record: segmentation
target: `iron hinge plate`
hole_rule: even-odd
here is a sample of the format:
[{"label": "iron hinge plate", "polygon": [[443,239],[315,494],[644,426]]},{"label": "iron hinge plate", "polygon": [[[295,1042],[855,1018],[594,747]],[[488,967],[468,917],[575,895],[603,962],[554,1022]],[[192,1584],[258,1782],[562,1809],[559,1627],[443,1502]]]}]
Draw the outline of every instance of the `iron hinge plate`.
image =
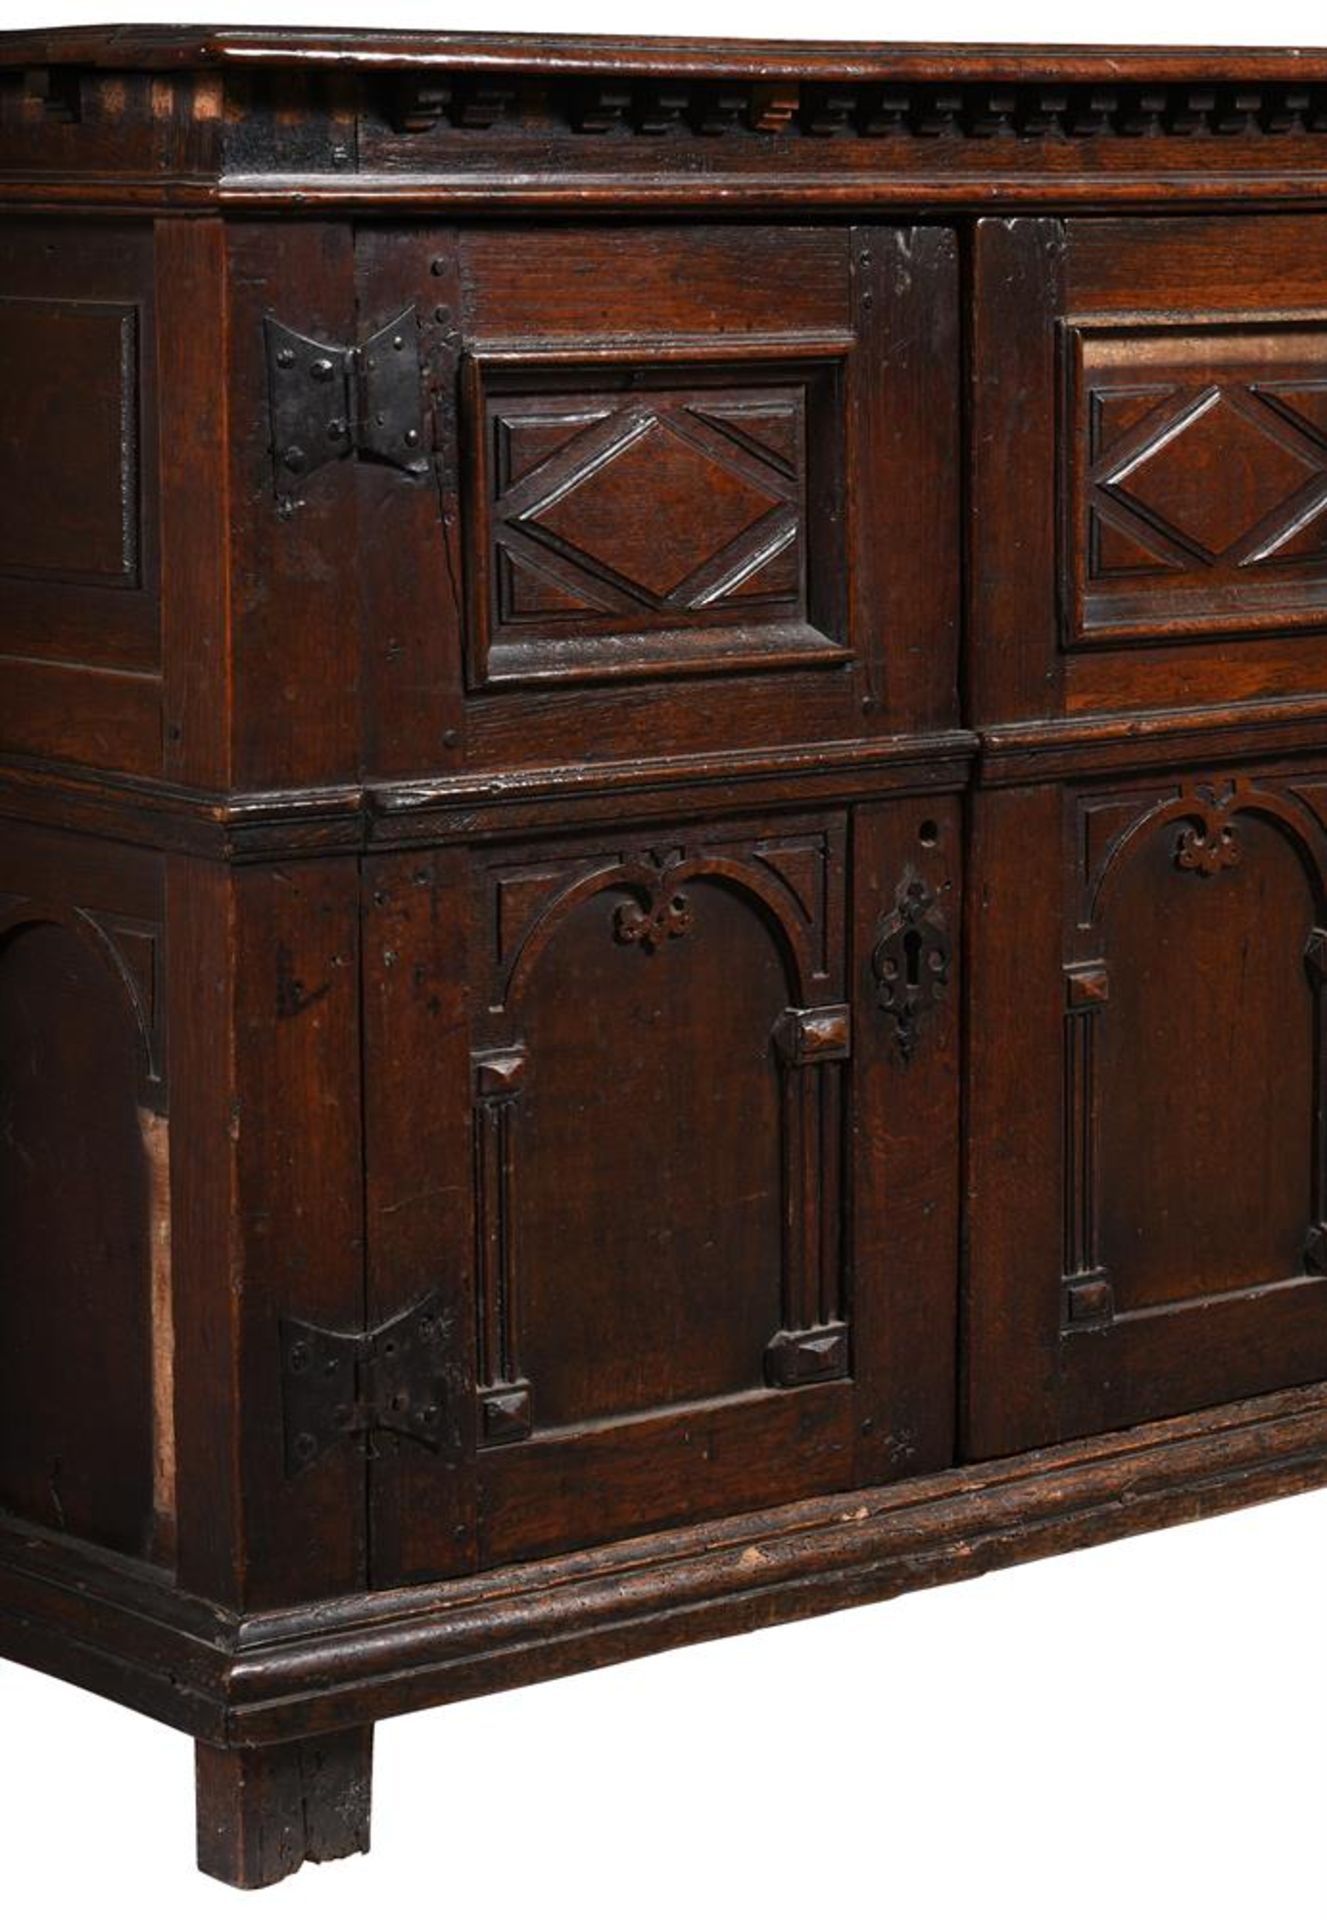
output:
[{"label": "iron hinge plate", "polygon": [[428,471],[418,325],[415,309],[409,306],[361,345],[346,347],[323,342],[301,333],[268,315],[265,324],[274,487],[279,501],[288,502],[297,496],[311,475],[330,463],[356,455],[417,475]]},{"label": "iron hinge plate", "polygon": [[409,1438],[437,1452],[443,1443],[445,1382],[444,1353],[447,1319],[435,1290],[403,1313],[367,1331],[339,1332],[296,1320],[282,1321],[281,1335],[285,1461],[288,1476],[302,1472],[339,1440],[386,1430]]}]

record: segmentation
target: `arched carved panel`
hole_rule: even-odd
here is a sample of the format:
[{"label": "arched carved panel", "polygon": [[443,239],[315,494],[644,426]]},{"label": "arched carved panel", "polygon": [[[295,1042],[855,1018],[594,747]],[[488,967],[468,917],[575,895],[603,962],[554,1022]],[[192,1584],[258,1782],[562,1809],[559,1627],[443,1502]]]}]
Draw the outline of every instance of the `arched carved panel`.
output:
[{"label": "arched carved panel", "polygon": [[1280,787],[1238,775],[1169,785],[1163,789],[1081,796],[1076,804],[1080,894],[1079,924],[1088,929],[1099,923],[1108,910],[1111,893],[1136,848],[1146,839],[1175,825],[1178,830],[1173,849],[1177,864],[1212,870],[1240,859],[1240,813],[1251,812],[1276,822],[1302,865],[1319,913],[1327,918],[1327,884],[1322,827],[1308,799],[1289,786]]},{"label": "arched carved panel", "polygon": [[802,998],[830,974],[828,939],[836,903],[830,892],[836,838],[822,831],[738,842],[708,841],[700,845],[671,844],[592,857],[566,857],[503,869],[494,876],[493,926],[498,949],[493,1006],[514,1006],[562,919],[587,899],[613,885],[631,894],[613,923],[618,938],[648,946],[686,931],[685,913],[669,913],[672,900],[684,898],[688,882],[701,875],[751,897],[748,903],[764,913],[785,957],[789,993]]},{"label": "arched carved panel", "polygon": [[512,1225],[522,1316],[521,1358],[534,1387],[537,1424],[560,1426],[760,1388],[765,1347],[780,1323],[781,1193],[779,1075],[770,1037],[788,998],[779,954],[752,910],[728,889],[703,880],[688,889],[689,931],[651,953],[630,947],[611,929],[642,908],[625,886],[594,895],[565,920],[526,991],[523,1022],[532,1066],[522,1101]]},{"label": "arched carved panel", "polygon": [[143,1042],[135,1004],[95,943],[51,921],[22,920],[0,938],[0,1428],[0,1504],[46,1525],[136,1554],[150,1545],[154,1509],[151,1170],[142,1116]]},{"label": "arched carved panel", "polygon": [[1111,999],[1100,1024],[1102,1254],[1118,1312],[1138,1311],[1282,1279],[1302,1272],[1306,1235],[1314,1216],[1315,988],[1303,961],[1315,914],[1301,865],[1283,830],[1263,815],[1247,812],[1205,827],[1189,822],[1151,835],[1120,878],[1102,934],[1111,969]]},{"label": "arched carved panel", "polygon": [[493,941],[490,1010],[474,1060],[479,1372],[483,1439],[497,1445],[536,1432],[842,1376],[847,1366],[838,1238],[842,1063],[849,1050],[848,1010],[842,1004],[841,822],[792,823],[787,833],[752,839],[682,837],[663,845],[591,850],[574,844],[527,863],[495,863],[484,878],[482,917]]},{"label": "arched carved panel", "polygon": [[162,1105],[164,1080],[163,981],[164,957],[160,929],[155,923],[81,906],[63,907],[48,902],[0,892],[0,943],[21,929],[46,924],[63,928],[89,946],[102,964],[110,968],[122,988],[139,1036],[139,1078],[142,1103],[155,1109]]},{"label": "arched carved panel", "polygon": [[1321,969],[1315,964],[1323,902],[1319,836],[1309,813],[1291,796],[1241,778],[1203,783],[1148,797],[1096,796],[1083,808],[1110,822],[1082,896],[1091,906],[1067,962],[1064,1142],[1066,1326],[1073,1330],[1166,1311],[1302,1276],[1323,1205]]}]

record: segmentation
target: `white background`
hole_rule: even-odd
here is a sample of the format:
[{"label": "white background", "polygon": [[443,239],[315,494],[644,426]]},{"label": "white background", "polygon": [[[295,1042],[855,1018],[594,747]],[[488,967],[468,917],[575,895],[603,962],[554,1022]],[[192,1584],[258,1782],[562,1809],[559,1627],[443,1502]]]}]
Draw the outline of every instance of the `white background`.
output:
[{"label": "white background", "polygon": [[[213,1916],[259,1900],[264,1915],[452,1920],[814,1920],[865,1915],[927,1920],[1310,1920],[1327,1912],[1327,1492],[862,1610],[384,1724],[379,1730],[373,1855],[302,1874],[265,1895],[240,1896],[194,1875],[191,1749],[181,1737],[46,1679],[0,1663],[0,1913]],[[829,0],[740,5],[738,0],[502,0],[498,6],[284,0],[278,7],[208,5],[193,16],[221,22],[877,39],[1312,44],[1327,41],[1322,0],[1234,6],[1183,0],[934,1],[924,10]],[[174,18],[183,10],[134,1],[64,8],[19,0],[6,25]]]}]

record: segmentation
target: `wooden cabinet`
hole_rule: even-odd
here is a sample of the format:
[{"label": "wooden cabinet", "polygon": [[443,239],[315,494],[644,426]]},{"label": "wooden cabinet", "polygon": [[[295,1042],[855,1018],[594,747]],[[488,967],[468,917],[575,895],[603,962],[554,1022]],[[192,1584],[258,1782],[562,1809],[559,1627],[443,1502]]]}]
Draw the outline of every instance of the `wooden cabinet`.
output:
[{"label": "wooden cabinet", "polygon": [[1327,1481],[1327,1279],[1322,994],[1327,965],[1327,56],[900,52],[128,29],[0,38],[0,1216],[0,1650],[159,1716],[197,1741],[201,1864],[241,1885],[367,1845],[372,1724],[382,1716],[894,1592]]}]

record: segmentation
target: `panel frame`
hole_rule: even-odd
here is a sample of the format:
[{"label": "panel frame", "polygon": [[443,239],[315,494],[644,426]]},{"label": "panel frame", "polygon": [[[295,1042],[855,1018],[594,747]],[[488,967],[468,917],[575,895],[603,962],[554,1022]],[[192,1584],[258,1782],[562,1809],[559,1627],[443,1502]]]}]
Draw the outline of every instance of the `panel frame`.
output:
[{"label": "panel frame", "polygon": [[[141,353],[139,338],[140,315],[138,303],[132,300],[88,299],[0,293],[0,311],[19,306],[43,310],[47,316],[72,320],[85,319],[117,322],[115,364],[119,377],[116,436],[118,463],[118,564],[111,566],[67,566],[48,561],[23,562],[0,553],[0,577],[58,585],[99,587],[111,590],[135,590],[143,584],[142,563],[143,529],[142,525],[141,444],[145,426],[149,431],[152,423],[140,420],[139,372]],[[76,464],[80,454],[74,447],[65,456]]]},{"label": "panel frame", "polygon": [[[841,581],[846,566],[843,525],[820,526],[805,513],[810,500],[837,498],[845,465],[847,363],[857,344],[851,331],[817,337],[793,333],[762,338],[662,336],[634,346],[593,339],[518,347],[474,346],[464,354],[462,370],[463,433],[469,450],[468,573],[470,621],[466,680],[471,691],[514,685],[662,675],[685,680],[721,672],[818,664],[839,665],[852,656]],[[618,391],[636,395],[723,380],[730,376],[735,394],[799,383],[803,391],[804,472],[799,540],[803,547],[798,611],[776,621],[741,620],[740,609],[718,614],[710,626],[699,621],[672,627],[662,609],[644,613],[640,626],[624,626],[610,615],[581,621],[579,643],[560,642],[552,632],[502,640],[495,630],[494,540],[489,538],[495,520],[489,402],[507,394],[556,393],[556,379],[619,382]]]},{"label": "panel frame", "polygon": [[[1060,454],[1060,569],[1064,625],[1061,642],[1066,653],[1082,648],[1135,647],[1158,641],[1173,644],[1227,635],[1255,642],[1289,631],[1321,627],[1327,607],[1327,528],[1316,564],[1321,579],[1314,594],[1306,581],[1301,601],[1292,600],[1290,590],[1314,563],[1308,558],[1287,562],[1282,582],[1261,580],[1239,587],[1224,579],[1213,589],[1223,603],[1203,607],[1201,586],[1176,584],[1170,592],[1133,607],[1124,591],[1097,588],[1103,611],[1093,615],[1090,585],[1091,475],[1095,463],[1086,444],[1088,386],[1085,362],[1092,342],[1134,340],[1147,345],[1175,341],[1177,367],[1181,366],[1183,343],[1199,346],[1202,334],[1217,340],[1245,334],[1289,338],[1316,334],[1322,342],[1322,385],[1327,390],[1327,312],[1298,311],[1292,316],[1233,315],[1229,312],[1162,314],[1143,312],[1109,319],[1065,318],[1058,325],[1065,397]],[[1301,505],[1288,526],[1291,535],[1327,511],[1327,436],[1316,436],[1317,477],[1309,477],[1307,456],[1300,454],[1307,477],[1295,498]],[[1251,555],[1236,554],[1235,566],[1272,559],[1275,548],[1260,554],[1252,540],[1260,527],[1252,526],[1240,547],[1255,546]],[[1196,414],[1186,410],[1182,419],[1166,422],[1160,446],[1181,434]],[[1307,444],[1312,436],[1283,429],[1281,437],[1288,451],[1297,437]],[[1288,383],[1248,381],[1250,392]],[[1225,555],[1208,557],[1215,566]]]},{"label": "panel frame", "polygon": [[[132,507],[136,528],[134,565],[122,578],[89,577],[84,570],[4,573],[4,619],[0,639],[0,750],[33,758],[64,761],[136,776],[159,776],[163,768],[159,435],[156,280],[152,221],[141,216],[94,223],[28,218],[0,221],[0,273],[6,296],[64,309],[131,314],[133,392],[121,398],[120,413],[132,413]],[[114,369],[122,380],[126,365],[123,337]]]}]

